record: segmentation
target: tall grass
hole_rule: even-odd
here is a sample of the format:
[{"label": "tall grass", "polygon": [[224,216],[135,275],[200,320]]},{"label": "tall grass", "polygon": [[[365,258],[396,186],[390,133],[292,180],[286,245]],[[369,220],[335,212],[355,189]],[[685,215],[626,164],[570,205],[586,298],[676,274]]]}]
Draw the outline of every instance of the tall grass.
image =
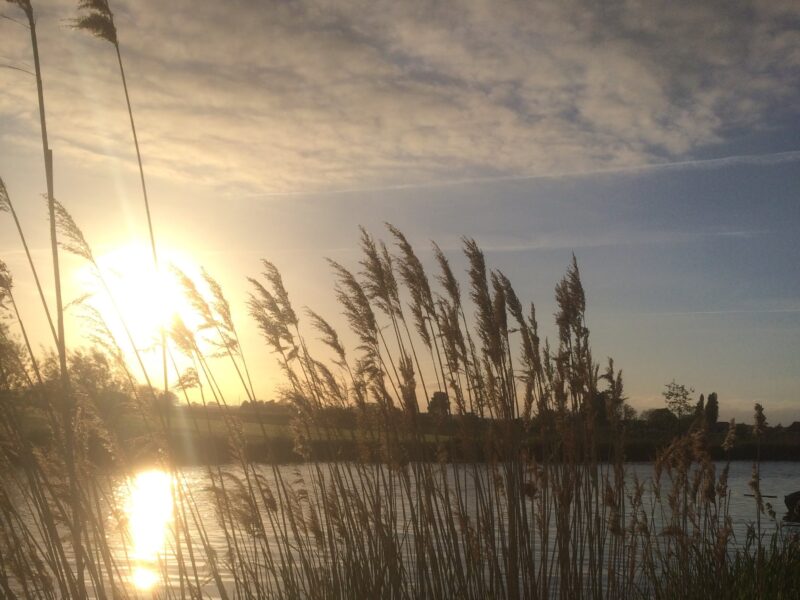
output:
[{"label": "tall grass", "polygon": [[[555,288],[557,339],[542,340],[534,305],[524,306],[508,277],[491,267],[474,239],[462,240],[469,270],[462,282],[438,245],[431,248],[438,270],[432,277],[405,234],[388,224],[387,242],[361,230],[362,258],[356,266],[330,261],[334,293],[350,331],[343,337],[319,311],[295,308],[277,265],[265,259],[261,276],[250,278],[249,316],[285,374],[281,398],[291,406],[294,450],[305,461],[294,467],[254,460],[256,445],[274,438],[265,410],[253,410],[258,434],[250,432],[218,376],[223,361],[231,365],[248,400],[257,400],[231,307],[221,286],[206,272],[200,282],[175,272],[201,324],[195,330],[177,319],[161,349],[177,383],[173,389],[187,405],[196,397],[221,417],[221,433],[209,410],[170,409],[132,339],[129,323],[78,225],[52,194],[52,172],[47,169],[51,240],[89,264],[123,325],[124,337],[117,340],[102,314],[86,305],[83,342],[67,349],[63,334],[63,308],[58,301],[57,354],[36,355],[14,297],[11,272],[0,262],[0,346],[0,589],[5,598],[125,598],[141,596],[130,581],[137,557],[132,555],[121,484],[146,461],[168,471],[172,479],[173,523],[160,568],[170,581],[147,593],[166,598],[533,598],[738,597],[789,598],[798,587],[798,540],[777,528],[764,532],[776,515],[761,495],[759,466],[753,466],[754,524],[745,540],[735,540],[728,484],[730,461],[720,468],[711,461],[704,421],[662,450],[648,482],[630,476],[625,463],[624,379],[611,360],[603,367],[594,360],[586,316],[586,297],[575,258]],[[201,462],[203,487],[179,464],[182,439],[175,435],[176,418],[184,419],[189,443],[225,436],[229,463]],[[81,2],[97,28],[112,25],[117,52],[116,30],[107,2]],[[446,394],[450,414],[426,410],[433,392]],[[36,47],[33,14],[29,2],[15,2],[27,13]],[[14,206],[3,184],[0,209]],[[763,409],[756,407],[756,430],[764,427]],[[46,165],[49,157],[42,104],[41,111]],[[145,205],[150,212],[137,144]],[[127,350],[136,356],[135,369],[124,358]],[[732,422],[725,449],[734,444]]]},{"label": "tall grass", "polygon": [[[81,531],[84,519],[80,510],[79,493],[75,460],[73,449],[75,443],[72,424],[75,417],[75,406],[72,400],[67,364],[67,349],[64,322],[64,308],[62,294],[61,275],[56,227],[53,154],[49,144],[42,75],[36,26],[36,20],[30,0],[7,0],[12,4],[17,5],[25,14],[30,32],[31,46],[35,74],[46,185],[46,198],[48,208],[52,263],[54,276],[55,300],[55,309],[57,321],[56,343],[59,361],[60,401],[61,417],[65,424],[63,449],[70,490],[72,515],[70,526],[73,542],[76,547],[77,577],[77,587],[83,585],[83,553],[81,547]],[[28,252],[29,262],[40,293],[47,318],[52,328],[50,312],[38,282],[38,277]],[[13,211],[13,206],[8,199],[8,205],[16,222],[16,215]]]},{"label": "tall grass", "polygon": [[[78,4],[81,14],[74,20],[74,28],[88,32],[99,39],[105,40],[114,46],[120,73],[137,161],[150,244],[155,271],[159,273],[159,262],[156,241],[141,152],[121,52],[114,15],[107,0],[79,0]],[[160,333],[161,337],[163,384],[164,393],[168,392],[168,376],[166,330],[162,327]]]},{"label": "tall grass", "polygon": [[[534,312],[525,317],[509,279],[488,269],[477,245],[465,239],[475,317],[457,296],[436,296],[427,328],[443,350],[431,362],[442,367],[438,387],[454,399],[451,416],[432,417],[421,412],[413,347],[421,338],[405,327],[404,285],[399,278],[396,293],[388,268],[402,259],[384,254],[364,234],[365,258],[361,274],[334,262],[337,294],[359,346],[347,351],[333,327],[321,315],[309,310],[311,330],[321,337],[332,362],[317,357],[276,267],[265,261],[264,282],[254,279],[249,311],[286,372],[285,399],[293,404],[296,451],[312,459],[295,471],[252,462],[238,411],[226,406],[226,391],[216,382],[214,360],[202,351],[197,332],[177,323],[173,332],[174,349],[196,364],[193,378],[184,378],[181,388],[199,387],[221,405],[233,463],[205,468],[217,522],[202,521],[197,495],[172,462],[169,426],[142,396],[113,342],[107,343],[109,358],[118,357],[117,388],[127,390],[150,427],[148,435],[177,481],[172,561],[179,574],[164,596],[197,597],[202,592],[223,597],[542,597],[674,597],[678,590],[717,595],[746,590],[789,598],[798,543],[775,535],[766,542],[755,524],[743,546],[734,544],[727,485],[728,465],[720,473],[710,459],[703,427],[673,441],[655,463],[652,487],[627,477],[624,459],[623,385],[612,362],[602,372],[591,359],[583,289],[575,262],[557,287],[559,345],[540,349]],[[50,597],[45,581],[62,579],[65,591],[74,584],[74,550],[67,538],[48,535],[43,516],[50,511],[55,531],[70,498],[61,491],[56,458],[45,447],[35,448],[17,428],[26,394],[57,394],[45,379],[25,376],[34,356],[15,347],[3,333],[18,366],[4,374],[4,434],[14,449],[3,472],[19,495],[5,494],[3,537],[26,555],[4,565],[8,590],[25,588],[26,597]],[[132,596],[126,584],[127,561],[105,536],[117,510],[111,493],[115,479],[135,468],[111,414],[105,414],[77,353],[72,356],[74,389],[82,396],[79,463],[88,580],[79,594]],[[232,361],[241,363],[232,320],[215,289],[216,304],[182,273],[189,297]],[[600,456],[595,398],[601,390],[615,441],[611,456]],[[113,457],[113,470],[101,469],[87,449],[99,437]],[[357,426],[345,428],[330,419],[330,408],[353,407]],[[469,394],[488,416],[483,420],[473,417],[460,394]],[[356,460],[340,462],[334,452],[349,445],[358,448]],[[222,537],[224,560],[210,541],[212,529]],[[192,416],[196,432],[210,425]],[[4,278],[5,296],[12,301],[10,279]],[[248,378],[239,370],[242,389],[250,390]],[[450,283],[449,264],[445,260],[442,278]],[[21,565],[41,565],[39,572]]]}]

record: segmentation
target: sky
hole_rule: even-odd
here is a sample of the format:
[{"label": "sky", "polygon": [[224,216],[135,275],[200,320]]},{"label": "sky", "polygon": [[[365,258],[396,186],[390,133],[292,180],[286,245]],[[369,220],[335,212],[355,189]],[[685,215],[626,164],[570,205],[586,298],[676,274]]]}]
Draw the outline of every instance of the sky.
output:
[{"label": "sky", "polygon": [[[674,379],[703,393],[718,392],[721,419],[751,420],[753,402],[763,403],[770,423],[800,421],[800,110],[800,5],[792,1],[736,2],[535,2],[227,1],[112,1],[141,146],[159,245],[216,275],[231,299],[259,397],[272,398],[281,383],[276,365],[246,312],[247,276],[259,276],[261,257],[278,265],[295,304],[313,308],[343,327],[325,256],[357,269],[359,225],[382,237],[386,220],[404,231],[432,273],[431,240],[436,240],[463,273],[460,236],[472,236],[485,250],[489,266],[504,271],[522,299],[535,302],[543,334],[555,337],[553,289],[575,253],[583,276],[595,359],[611,356],[622,371],[631,403],[639,410],[661,406],[664,385]],[[51,144],[54,153],[56,197],[72,212],[99,257],[147,240],[132,139],[113,46],[71,29],[76,1],[35,1]],[[32,69],[28,31],[10,19],[0,19],[0,65],[0,96],[0,174],[16,204],[40,269],[49,272],[43,173],[35,80],[19,69]],[[47,344],[41,313],[13,224],[0,219],[0,256],[13,270],[21,305],[39,343]],[[67,300],[80,294],[81,266],[66,257]],[[18,20],[22,14],[8,3],[0,14]],[[79,324],[70,322],[68,336],[80,340]],[[230,400],[245,399],[231,382]]]}]

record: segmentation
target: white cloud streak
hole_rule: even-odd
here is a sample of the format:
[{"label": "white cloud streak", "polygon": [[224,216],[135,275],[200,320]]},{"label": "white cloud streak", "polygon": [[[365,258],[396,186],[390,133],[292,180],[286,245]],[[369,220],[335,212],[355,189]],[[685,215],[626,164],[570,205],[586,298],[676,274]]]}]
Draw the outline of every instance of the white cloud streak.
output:
[{"label": "white cloud streak", "polygon": [[661,312],[641,313],[645,316],[669,317],[670,316],[714,316],[737,315],[777,314],[800,314],[800,308],[794,307],[789,308],[733,309],[702,311]]},{"label": "white cloud streak", "polygon": [[[377,187],[349,188],[309,191],[291,190],[280,192],[271,192],[255,193],[238,197],[245,198],[261,198],[287,196],[328,195],[340,195],[358,193],[396,191],[475,185],[522,181],[569,179],[608,175],[620,175],[696,169],[713,169],[737,166],[766,166],[800,162],[800,150],[758,155],[741,155],[704,159],[634,165],[623,167],[570,172],[542,174],[526,174],[490,177],[484,177],[433,181]],[[736,235],[735,231],[726,235]]]}]

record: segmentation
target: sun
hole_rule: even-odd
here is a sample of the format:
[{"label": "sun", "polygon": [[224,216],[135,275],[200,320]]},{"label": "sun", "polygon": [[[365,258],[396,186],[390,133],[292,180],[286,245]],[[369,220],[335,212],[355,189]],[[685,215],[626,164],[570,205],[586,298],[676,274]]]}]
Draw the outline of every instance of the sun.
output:
[{"label": "sun", "polygon": [[[138,246],[126,246],[107,253],[98,259],[98,263],[110,282],[109,286],[122,312],[128,320],[130,326],[143,333],[157,334],[162,327],[169,327],[174,317],[180,314],[184,303],[181,292],[175,279],[170,272],[162,267],[157,271],[151,255],[146,248]],[[173,263],[172,256],[166,262]]]},{"label": "sun", "polygon": [[145,243],[133,243],[113,249],[99,256],[96,260],[101,277],[89,266],[82,268],[77,277],[79,288],[90,293],[86,301],[98,312],[126,354],[132,352],[131,341],[139,352],[145,354],[159,346],[162,329],[168,331],[177,317],[183,320],[190,328],[198,325],[200,320],[188,301],[174,272],[175,267],[196,281],[200,272],[199,267],[184,253],[168,248],[159,248],[159,270],[155,266],[150,248]]}]

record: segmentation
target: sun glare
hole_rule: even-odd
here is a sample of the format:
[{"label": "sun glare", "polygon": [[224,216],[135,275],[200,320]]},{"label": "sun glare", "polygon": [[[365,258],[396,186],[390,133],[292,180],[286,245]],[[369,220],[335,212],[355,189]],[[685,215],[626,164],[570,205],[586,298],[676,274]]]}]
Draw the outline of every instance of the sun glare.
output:
[{"label": "sun glare", "polygon": [[171,264],[185,270],[187,265],[193,266],[186,258],[173,251],[169,252],[161,251],[161,271],[156,270],[149,248],[142,244],[132,244],[118,248],[99,257],[97,261],[108,283],[113,299],[107,298],[108,307],[100,307],[115,312],[112,302],[116,302],[130,327],[138,332],[156,337],[162,327],[169,327],[176,314],[183,316],[190,311],[189,306],[182,294],[179,284],[170,269]]},{"label": "sun glare", "polygon": [[160,470],[152,470],[139,473],[130,483],[129,493],[126,503],[126,511],[132,547],[131,558],[133,562],[131,577],[131,581],[137,589],[150,589],[158,583],[159,579],[158,559],[165,547],[173,513],[172,492],[172,481],[170,475]]},{"label": "sun glare", "polygon": [[[158,347],[162,328],[169,329],[175,318],[179,317],[191,328],[199,324],[200,318],[192,309],[173,270],[175,266],[197,282],[200,270],[194,262],[182,253],[164,248],[159,249],[160,270],[156,270],[150,249],[146,244],[129,244],[105,253],[97,258],[97,263],[108,286],[107,290],[88,266],[79,271],[77,278],[79,289],[89,291],[91,295],[88,301],[99,313],[123,348],[128,352],[126,325],[138,350],[145,350]],[[145,358],[148,368],[160,369],[159,358],[154,354]]]}]

